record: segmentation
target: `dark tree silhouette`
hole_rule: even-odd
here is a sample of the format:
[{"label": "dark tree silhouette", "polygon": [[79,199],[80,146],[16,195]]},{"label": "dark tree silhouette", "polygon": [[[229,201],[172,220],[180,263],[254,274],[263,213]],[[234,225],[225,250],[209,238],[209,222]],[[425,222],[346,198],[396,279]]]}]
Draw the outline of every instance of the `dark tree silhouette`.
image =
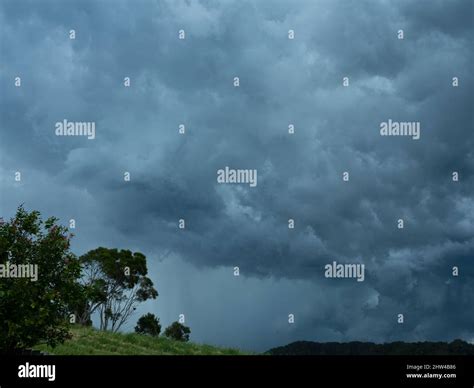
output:
[{"label": "dark tree silhouette", "polygon": [[153,336],[159,336],[161,330],[161,326],[158,319],[153,313],[148,313],[140,317],[135,328],[135,332],[141,334],[145,334]]},{"label": "dark tree silhouette", "polygon": [[179,341],[185,342],[189,341],[189,337],[191,332],[190,328],[176,321],[166,328],[165,333],[164,333],[166,337]]},{"label": "dark tree silhouette", "polygon": [[135,309],[138,303],[151,299],[155,299],[158,295],[151,279],[147,277],[146,257],[141,253],[137,252],[133,253],[129,250],[108,249],[101,247],[87,253],[80,258],[84,275],[82,282],[85,298],[81,305],[83,309],[80,315],[82,320],[87,321],[96,310],[100,315],[100,330],[106,330],[110,329],[115,333],[126,322]]}]

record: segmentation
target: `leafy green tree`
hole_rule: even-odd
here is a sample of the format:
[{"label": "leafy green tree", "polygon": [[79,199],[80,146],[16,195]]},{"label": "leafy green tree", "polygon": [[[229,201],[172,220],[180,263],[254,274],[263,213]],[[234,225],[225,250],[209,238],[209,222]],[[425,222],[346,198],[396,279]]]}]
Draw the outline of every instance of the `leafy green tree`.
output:
[{"label": "leafy green tree", "polygon": [[146,256],[139,252],[133,253],[129,250],[108,249],[101,247],[87,253],[79,258],[83,268],[82,284],[85,297],[81,302],[82,310],[80,315],[86,322],[95,311],[99,313],[101,330],[111,330],[116,333],[128,319],[136,308],[138,303],[151,299],[155,299],[158,295],[151,279],[147,277]]},{"label": "leafy green tree", "polygon": [[[70,252],[70,239],[72,235],[68,234],[67,228],[57,224],[57,219],[52,217],[43,222],[38,211],[27,212],[21,205],[17,210],[16,215],[9,221],[0,220],[0,352],[10,353],[16,349],[30,347],[40,342],[55,346],[69,337],[69,318],[71,303],[78,298],[79,291],[77,280],[80,275],[80,267],[78,259]],[[23,275],[13,270],[23,268]]]},{"label": "leafy green tree", "polygon": [[166,337],[179,341],[185,342],[189,341],[189,337],[191,332],[190,328],[176,321],[170,325],[170,326],[165,329],[165,333],[164,333]]},{"label": "leafy green tree", "polygon": [[161,326],[158,319],[153,313],[148,313],[140,317],[135,328],[135,332],[141,334],[145,334],[153,336],[159,336],[161,330]]}]

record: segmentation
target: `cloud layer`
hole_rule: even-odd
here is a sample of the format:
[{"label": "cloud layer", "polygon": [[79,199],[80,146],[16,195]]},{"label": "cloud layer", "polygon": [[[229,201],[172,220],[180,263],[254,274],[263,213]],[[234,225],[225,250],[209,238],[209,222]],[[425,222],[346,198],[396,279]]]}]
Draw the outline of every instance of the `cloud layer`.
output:
[{"label": "cloud layer", "polygon": [[[10,216],[19,204],[67,219],[77,219],[75,250],[79,254],[100,245],[137,249],[147,254],[161,300],[145,307],[170,321],[183,311],[188,315],[195,340],[259,349],[299,339],[384,341],[474,338],[474,280],[474,165],[472,49],[473,5],[465,1],[401,2],[290,1],[168,1],[36,2],[2,1],[0,19],[2,31],[0,80],[2,89],[0,149],[1,215]],[[258,187],[216,184],[216,171],[224,167],[258,169]],[[325,279],[324,265],[333,261],[366,264],[366,281]],[[96,122],[96,139],[54,136],[54,123],[63,119]],[[420,121],[422,138],[383,137],[378,133],[381,121]],[[179,218],[186,219],[186,230],[177,229]],[[22,182],[14,182],[14,171],[22,171]],[[240,266],[241,278],[233,277],[233,266]],[[123,182],[123,171],[131,172],[131,182]],[[294,326],[286,321],[291,312],[297,317]],[[460,276],[452,277],[452,266],[459,266]],[[397,324],[398,313],[405,314],[405,324]],[[186,126],[186,135],[177,133],[180,123]],[[452,182],[452,171],[459,172],[459,182]],[[397,229],[397,219],[404,219],[404,230]],[[124,76],[131,79],[131,87],[123,87]],[[17,75],[23,80],[20,88],[13,84]],[[177,39],[180,28],[187,34],[184,40]],[[459,77],[459,87],[452,87],[452,77]],[[288,229],[289,218],[295,219],[295,229]],[[287,39],[290,28],[295,31],[295,40]],[[69,30],[76,30],[76,40],[69,39]],[[287,134],[290,123],[295,127],[294,135]],[[404,31],[404,40],[397,39],[398,30]],[[233,79],[239,77],[240,87],[234,88]],[[349,181],[343,181],[342,172],[349,172]],[[349,77],[349,86],[343,86],[343,77]]]}]

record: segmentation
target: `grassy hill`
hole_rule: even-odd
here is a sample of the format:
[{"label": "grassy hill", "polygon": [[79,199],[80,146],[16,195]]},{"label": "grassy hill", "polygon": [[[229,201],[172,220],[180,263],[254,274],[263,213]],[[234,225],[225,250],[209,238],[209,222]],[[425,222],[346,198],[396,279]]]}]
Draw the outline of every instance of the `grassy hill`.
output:
[{"label": "grassy hill", "polygon": [[103,332],[92,328],[86,327],[76,326],[71,329],[73,338],[60,345],[53,348],[43,345],[34,346],[34,349],[44,351],[50,354],[57,355],[238,355],[245,354],[238,350],[227,348],[220,348],[208,345],[195,344],[190,342],[186,343],[172,340],[162,337],[153,337],[131,333],[124,334],[120,333]]}]

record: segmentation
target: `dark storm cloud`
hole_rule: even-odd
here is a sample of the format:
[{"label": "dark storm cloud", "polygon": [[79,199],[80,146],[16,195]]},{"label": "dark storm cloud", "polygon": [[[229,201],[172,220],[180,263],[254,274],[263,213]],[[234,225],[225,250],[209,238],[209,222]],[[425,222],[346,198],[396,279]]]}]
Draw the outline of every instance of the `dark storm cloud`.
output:
[{"label": "dark storm cloud", "polygon": [[[256,276],[261,280],[247,285],[255,292],[268,289],[278,295],[275,279],[284,279],[281,296],[301,280],[300,293],[323,292],[328,300],[312,297],[307,302],[289,301],[299,315],[299,326],[292,333],[275,324],[282,338],[387,340],[391,339],[472,338],[473,318],[464,313],[474,306],[472,289],[474,242],[474,172],[472,94],[472,4],[465,1],[427,2],[265,1],[258,3],[244,1],[80,2],[41,2],[2,2],[0,21],[2,28],[2,163],[3,211],[10,214],[20,200],[66,218],[79,217],[83,226],[78,246],[85,250],[107,242],[129,246],[160,257],[170,255],[198,267],[202,277],[239,266],[244,276]],[[367,274],[363,284],[324,279],[323,267],[332,260],[365,263]],[[258,187],[217,185],[215,172],[224,166],[258,169]],[[54,137],[54,122],[64,119],[97,122],[96,140]],[[421,140],[379,136],[379,124],[385,120],[421,121]],[[254,326],[258,327],[293,310],[274,306]],[[13,171],[22,170],[27,180],[20,185],[10,182]],[[215,300],[215,310],[232,312],[232,306]],[[398,312],[408,316],[406,325],[394,325]],[[451,266],[459,264],[461,277],[451,277]],[[14,88],[12,79],[22,75],[23,87]],[[451,171],[459,171],[461,182],[451,182]],[[179,218],[186,219],[186,231],[176,228]],[[186,41],[177,40],[177,30],[186,30]],[[177,134],[178,124],[186,124],[187,135]],[[132,182],[123,182],[123,171],[131,172]],[[295,124],[296,135],[287,135],[288,124]],[[405,219],[405,230],[397,230],[397,219]],[[77,40],[68,40],[68,31],[75,28]],[[288,218],[295,219],[296,229],[287,229]],[[124,89],[122,81],[131,76],[132,86]],[[459,77],[460,87],[451,87],[452,77]],[[350,172],[350,182],[342,182],[342,172]],[[295,29],[295,40],[287,39],[288,29]],[[404,29],[405,40],[397,40],[397,30]],[[234,76],[240,77],[241,87],[233,88]],[[350,87],[341,86],[344,76],[350,77]],[[205,302],[192,295],[195,307]]]}]

